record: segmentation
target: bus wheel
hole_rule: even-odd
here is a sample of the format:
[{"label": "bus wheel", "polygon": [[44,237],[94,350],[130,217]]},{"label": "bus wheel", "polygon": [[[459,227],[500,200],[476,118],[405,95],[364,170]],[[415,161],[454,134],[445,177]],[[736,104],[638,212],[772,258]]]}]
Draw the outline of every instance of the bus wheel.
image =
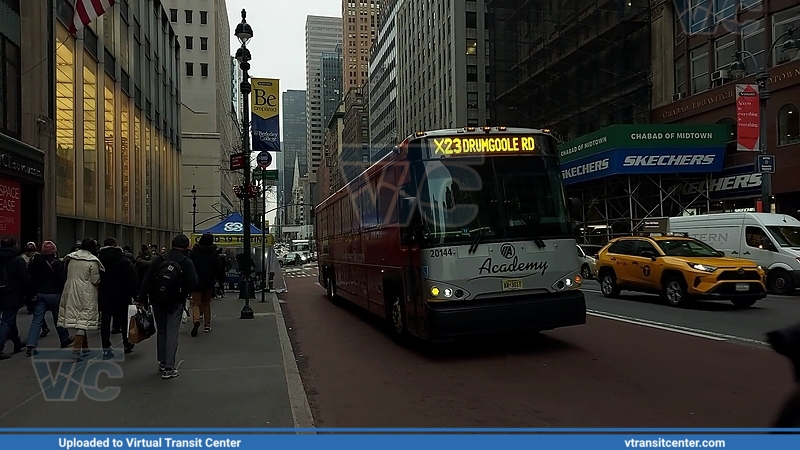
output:
[{"label": "bus wheel", "polygon": [[327,297],[334,305],[339,304],[339,302],[336,294],[335,279],[332,273],[326,280],[326,291]]},{"label": "bus wheel", "polygon": [[387,316],[391,333],[394,338],[399,340],[404,338],[406,334],[405,311],[401,295],[394,293],[390,298],[389,310]]}]

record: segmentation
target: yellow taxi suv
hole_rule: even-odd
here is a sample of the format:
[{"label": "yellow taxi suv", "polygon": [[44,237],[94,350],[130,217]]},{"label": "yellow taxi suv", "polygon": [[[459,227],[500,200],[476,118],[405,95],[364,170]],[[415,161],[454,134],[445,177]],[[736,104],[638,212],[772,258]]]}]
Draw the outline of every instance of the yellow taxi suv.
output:
[{"label": "yellow taxi suv", "polygon": [[603,296],[617,299],[621,290],[658,294],[671,306],[683,306],[694,300],[730,300],[736,307],[747,308],[766,296],[765,271],[755,262],[738,258],[725,257],[723,253],[696,239],[672,235],[652,236],[641,236],[623,237],[611,240],[598,254],[597,261],[598,278]]}]

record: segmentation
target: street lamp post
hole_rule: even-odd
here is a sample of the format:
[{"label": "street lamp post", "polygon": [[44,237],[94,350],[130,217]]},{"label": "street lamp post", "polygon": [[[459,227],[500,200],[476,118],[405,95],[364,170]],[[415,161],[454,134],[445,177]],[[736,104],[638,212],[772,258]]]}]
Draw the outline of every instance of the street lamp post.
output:
[{"label": "street lamp post", "polygon": [[250,191],[251,175],[250,141],[249,137],[250,127],[250,108],[249,99],[251,91],[251,85],[249,81],[249,74],[251,55],[246,45],[253,36],[253,31],[251,27],[246,21],[246,12],[243,8],[241,13],[242,19],[235,29],[235,35],[241,43],[241,47],[236,51],[236,58],[243,73],[243,80],[240,85],[243,103],[242,132],[242,145],[245,163],[244,174],[244,190],[243,213],[245,221],[243,233],[245,262],[239,298],[244,300],[244,305],[240,313],[240,319],[254,319],[254,312],[250,305],[250,298],[254,298],[254,288],[251,277],[252,269],[250,262],[252,260],[251,249]]},{"label": "street lamp post", "polygon": [[196,215],[197,211],[196,198],[197,191],[195,185],[193,185],[191,191],[193,199],[193,207],[192,212],[193,218],[192,233],[195,234],[196,232]]},{"label": "street lamp post", "polygon": [[[767,122],[766,117],[767,105],[770,95],[768,84],[769,78],[769,65],[775,46],[785,38],[787,38],[781,47],[781,51],[788,54],[793,58],[797,53],[799,47],[797,41],[791,38],[797,27],[791,26],[784,33],[774,40],[765,54],[763,64],[759,65],[753,54],[747,51],[739,51],[736,55],[736,59],[730,66],[729,70],[734,77],[738,78],[745,75],[747,68],[741,56],[746,56],[750,58],[757,69],[755,80],[758,86],[759,96],[759,154],[767,154]],[[772,209],[771,177],[771,173],[762,173],[762,190],[761,194],[762,212],[770,213]]]}]

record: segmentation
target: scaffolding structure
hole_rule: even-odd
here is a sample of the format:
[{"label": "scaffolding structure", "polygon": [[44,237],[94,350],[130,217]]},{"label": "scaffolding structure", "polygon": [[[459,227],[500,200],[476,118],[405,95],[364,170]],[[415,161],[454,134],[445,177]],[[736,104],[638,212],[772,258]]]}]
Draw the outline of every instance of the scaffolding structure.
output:
[{"label": "scaffolding structure", "polygon": [[490,47],[492,64],[493,98],[488,107],[496,125],[550,128],[559,140],[565,141],[615,123],[648,123],[651,107],[650,56],[650,0],[487,0],[488,26],[492,35]]},{"label": "scaffolding structure", "polygon": [[701,190],[697,188],[697,181],[710,181],[711,174],[688,176],[671,175],[616,175],[580,183],[567,187],[567,196],[581,199],[583,210],[580,220],[583,231],[581,238],[584,243],[590,244],[603,245],[615,237],[630,235],[640,229],[643,220],[656,217],[670,217],[710,213],[712,206],[712,201],[707,187],[710,183],[701,183],[706,187]]}]

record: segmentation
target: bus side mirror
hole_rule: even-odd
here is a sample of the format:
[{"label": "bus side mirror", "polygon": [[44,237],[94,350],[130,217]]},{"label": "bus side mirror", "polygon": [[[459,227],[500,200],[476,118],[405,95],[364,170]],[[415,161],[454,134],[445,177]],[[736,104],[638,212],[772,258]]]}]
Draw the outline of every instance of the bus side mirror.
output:
[{"label": "bus side mirror", "polygon": [[725,256],[725,252],[723,251],[717,251],[717,254],[722,257]]},{"label": "bus side mirror", "polygon": [[572,221],[572,229],[573,235],[576,239],[581,237],[581,228],[582,230],[581,224],[577,221]]},{"label": "bus side mirror", "polygon": [[573,219],[580,219],[582,215],[582,205],[580,199],[573,197],[569,198],[569,206],[570,214]]}]

